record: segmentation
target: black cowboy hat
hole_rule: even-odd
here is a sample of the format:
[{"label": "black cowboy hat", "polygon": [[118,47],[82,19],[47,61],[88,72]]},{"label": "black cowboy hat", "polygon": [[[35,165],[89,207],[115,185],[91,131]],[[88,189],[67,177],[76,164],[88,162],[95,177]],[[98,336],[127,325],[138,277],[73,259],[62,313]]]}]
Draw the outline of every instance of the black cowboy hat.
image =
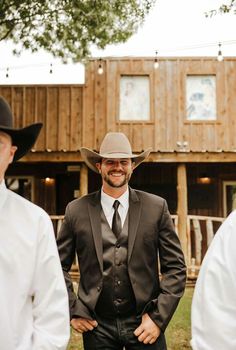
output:
[{"label": "black cowboy hat", "polygon": [[12,137],[12,144],[17,147],[14,157],[13,161],[17,160],[24,156],[33,146],[38,136],[42,126],[42,123],[36,123],[20,129],[13,128],[13,117],[12,112],[9,105],[4,98],[0,96],[0,131],[4,132]]}]

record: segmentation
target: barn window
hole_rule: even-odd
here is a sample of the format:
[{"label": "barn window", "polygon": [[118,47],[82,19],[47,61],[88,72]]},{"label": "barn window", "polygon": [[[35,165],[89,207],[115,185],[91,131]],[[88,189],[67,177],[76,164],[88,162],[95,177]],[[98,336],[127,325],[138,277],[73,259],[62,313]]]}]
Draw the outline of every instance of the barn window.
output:
[{"label": "barn window", "polygon": [[232,211],[236,209],[236,181],[223,181],[223,203],[224,217],[227,217]]},{"label": "barn window", "polygon": [[217,119],[216,108],[216,75],[188,75],[186,79],[186,116],[187,120],[204,120],[208,121]]},{"label": "barn window", "polygon": [[7,176],[5,180],[7,188],[16,193],[33,202],[34,202],[34,178],[29,176]]},{"label": "barn window", "polygon": [[150,121],[150,84],[148,75],[122,75],[120,78],[120,89],[119,112],[119,120],[124,121],[134,121]]}]

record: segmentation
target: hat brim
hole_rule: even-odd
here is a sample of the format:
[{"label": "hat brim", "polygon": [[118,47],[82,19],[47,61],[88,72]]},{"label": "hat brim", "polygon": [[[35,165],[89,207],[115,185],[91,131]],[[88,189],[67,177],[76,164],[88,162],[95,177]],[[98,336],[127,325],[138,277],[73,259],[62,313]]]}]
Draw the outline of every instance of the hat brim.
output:
[{"label": "hat brim", "polygon": [[15,129],[2,126],[0,126],[0,131],[2,131],[11,136],[12,140],[12,144],[17,147],[17,149],[15,153],[13,161],[15,162],[16,161],[23,157],[33,146],[36,141],[37,138],[42,127],[42,123],[36,123],[20,129]]},{"label": "hat brim", "polygon": [[117,159],[127,158],[131,158],[132,160],[135,164],[134,168],[135,168],[148,157],[151,151],[151,148],[150,148],[139,154],[138,155],[134,154],[117,153],[99,154],[87,148],[83,147],[80,150],[82,158],[90,169],[97,173],[99,173],[98,168],[97,170],[96,163],[100,162],[102,158]]}]

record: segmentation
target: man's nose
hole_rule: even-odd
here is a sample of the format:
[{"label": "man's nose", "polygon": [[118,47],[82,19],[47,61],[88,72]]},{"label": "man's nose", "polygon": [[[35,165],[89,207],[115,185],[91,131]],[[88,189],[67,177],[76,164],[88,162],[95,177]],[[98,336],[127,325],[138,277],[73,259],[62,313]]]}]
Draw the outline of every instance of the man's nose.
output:
[{"label": "man's nose", "polygon": [[122,163],[119,161],[114,161],[113,165],[114,165],[115,168],[122,168]]}]

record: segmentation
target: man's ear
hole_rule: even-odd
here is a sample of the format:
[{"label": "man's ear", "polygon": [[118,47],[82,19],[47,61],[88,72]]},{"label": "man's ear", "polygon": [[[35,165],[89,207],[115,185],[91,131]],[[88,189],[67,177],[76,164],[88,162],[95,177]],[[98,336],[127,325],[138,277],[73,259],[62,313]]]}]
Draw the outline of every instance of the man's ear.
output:
[{"label": "man's ear", "polygon": [[12,163],[13,161],[14,156],[17,149],[17,146],[11,146],[10,157],[10,162],[8,163]]},{"label": "man's ear", "polygon": [[100,174],[101,170],[101,163],[99,162],[95,164]]}]

